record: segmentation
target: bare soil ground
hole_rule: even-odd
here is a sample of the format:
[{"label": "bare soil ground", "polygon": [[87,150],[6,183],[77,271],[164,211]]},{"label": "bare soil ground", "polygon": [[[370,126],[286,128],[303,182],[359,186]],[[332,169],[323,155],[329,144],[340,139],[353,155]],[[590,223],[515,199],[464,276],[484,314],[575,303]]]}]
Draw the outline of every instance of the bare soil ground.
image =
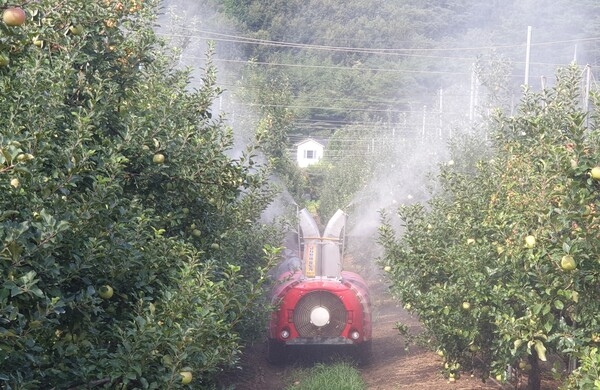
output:
[{"label": "bare soil ground", "polygon": [[478,378],[471,378],[469,373],[464,373],[460,379],[450,384],[441,373],[443,366],[442,359],[435,353],[421,347],[411,345],[408,350],[404,349],[405,341],[395,328],[395,324],[399,321],[409,326],[412,332],[418,332],[420,328],[419,322],[402,308],[387,293],[385,286],[378,283],[370,288],[375,297],[373,304],[374,309],[373,348],[373,359],[371,364],[360,370],[368,390],[417,389],[500,389],[499,384],[489,381],[485,384]]}]

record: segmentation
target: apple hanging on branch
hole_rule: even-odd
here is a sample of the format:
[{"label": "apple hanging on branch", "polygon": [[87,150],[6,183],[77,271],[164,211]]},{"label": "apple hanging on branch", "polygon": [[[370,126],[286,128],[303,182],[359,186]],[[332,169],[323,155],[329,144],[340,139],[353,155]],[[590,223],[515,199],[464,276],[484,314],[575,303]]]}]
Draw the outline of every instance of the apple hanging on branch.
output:
[{"label": "apple hanging on branch", "polygon": [[2,19],[4,23],[8,26],[19,26],[25,23],[26,17],[25,11],[19,7],[9,7],[3,11]]},{"label": "apple hanging on branch", "polygon": [[9,57],[3,53],[0,53],[0,68],[4,67],[9,65],[10,61]]},{"label": "apple hanging on branch", "polygon": [[99,296],[104,299],[109,299],[113,297],[114,292],[113,288],[109,285],[104,285],[99,288]]},{"label": "apple hanging on branch", "polygon": [[563,270],[567,271],[571,271],[577,268],[577,265],[572,255],[566,255],[561,258],[561,262],[560,265]]},{"label": "apple hanging on branch", "polygon": [[185,385],[186,385],[192,382],[193,376],[191,370],[189,367],[184,367],[180,373],[181,379],[181,383]]},{"label": "apple hanging on branch", "polygon": [[69,27],[69,31],[72,35],[77,36],[81,35],[83,33],[84,29],[82,25],[72,25]]},{"label": "apple hanging on branch", "polygon": [[164,155],[160,153],[155,153],[153,157],[153,163],[158,164],[163,164],[165,160],[165,156]]},{"label": "apple hanging on branch", "polygon": [[536,243],[536,239],[535,236],[531,235],[528,235],[525,239],[525,246],[530,249],[535,247]]}]

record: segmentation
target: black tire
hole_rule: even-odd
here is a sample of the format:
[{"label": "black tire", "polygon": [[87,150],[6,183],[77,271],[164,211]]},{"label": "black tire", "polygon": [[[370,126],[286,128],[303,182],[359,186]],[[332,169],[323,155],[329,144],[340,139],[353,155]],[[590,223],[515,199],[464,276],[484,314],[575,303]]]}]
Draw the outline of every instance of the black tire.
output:
[{"label": "black tire", "polygon": [[267,341],[267,360],[270,364],[277,365],[281,365],[285,364],[286,360],[286,349],[285,344],[278,341],[278,340],[269,338]]},{"label": "black tire", "polygon": [[356,361],[359,366],[365,366],[371,363],[372,355],[372,344],[371,340],[363,343],[355,347],[354,356]]}]

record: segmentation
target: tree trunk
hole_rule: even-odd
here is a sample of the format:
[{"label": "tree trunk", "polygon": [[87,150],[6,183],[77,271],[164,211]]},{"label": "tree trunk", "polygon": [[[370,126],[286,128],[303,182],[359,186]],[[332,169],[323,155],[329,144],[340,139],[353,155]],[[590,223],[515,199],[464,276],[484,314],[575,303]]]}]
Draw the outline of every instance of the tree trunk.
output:
[{"label": "tree trunk", "polygon": [[527,390],[541,390],[541,380],[539,360],[536,351],[532,349],[531,354],[528,358],[529,363],[531,366],[528,377]]}]

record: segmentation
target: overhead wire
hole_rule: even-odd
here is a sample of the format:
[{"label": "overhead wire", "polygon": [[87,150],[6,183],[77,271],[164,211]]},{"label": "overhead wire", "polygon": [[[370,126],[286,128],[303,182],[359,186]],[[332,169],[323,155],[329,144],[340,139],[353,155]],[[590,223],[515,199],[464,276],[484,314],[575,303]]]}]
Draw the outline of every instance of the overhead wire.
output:
[{"label": "overhead wire", "polygon": [[[522,48],[526,46],[525,43],[506,45],[497,45],[443,48],[380,48],[354,47],[325,45],[321,45],[291,42],[287,41],[278,41],[247,37],[237,35],[220,33],[188,27],[179,27],[180,29],[205,34],[212,35],[224,38],[208,38],[212,40],[239,43],[253,44],[291,48],[314,49],[332,51],[340,51],[357,53],[376,54],[400,54],[406,52],[458,52],[471,51],[494,50],[512,48]],[[561,44],[569,44],[585,42],[600,41],[600,37],[592,37],[588,38],[582,38],[531,43],[531,47]],[[207,37],[189,34],[185,35],[171,33],[171,34],[162,33],[162,35],[182,37],[188,38],[191,37],[208,39]],[[454,57],[434,57],[437,58],[456,58]]]}]

